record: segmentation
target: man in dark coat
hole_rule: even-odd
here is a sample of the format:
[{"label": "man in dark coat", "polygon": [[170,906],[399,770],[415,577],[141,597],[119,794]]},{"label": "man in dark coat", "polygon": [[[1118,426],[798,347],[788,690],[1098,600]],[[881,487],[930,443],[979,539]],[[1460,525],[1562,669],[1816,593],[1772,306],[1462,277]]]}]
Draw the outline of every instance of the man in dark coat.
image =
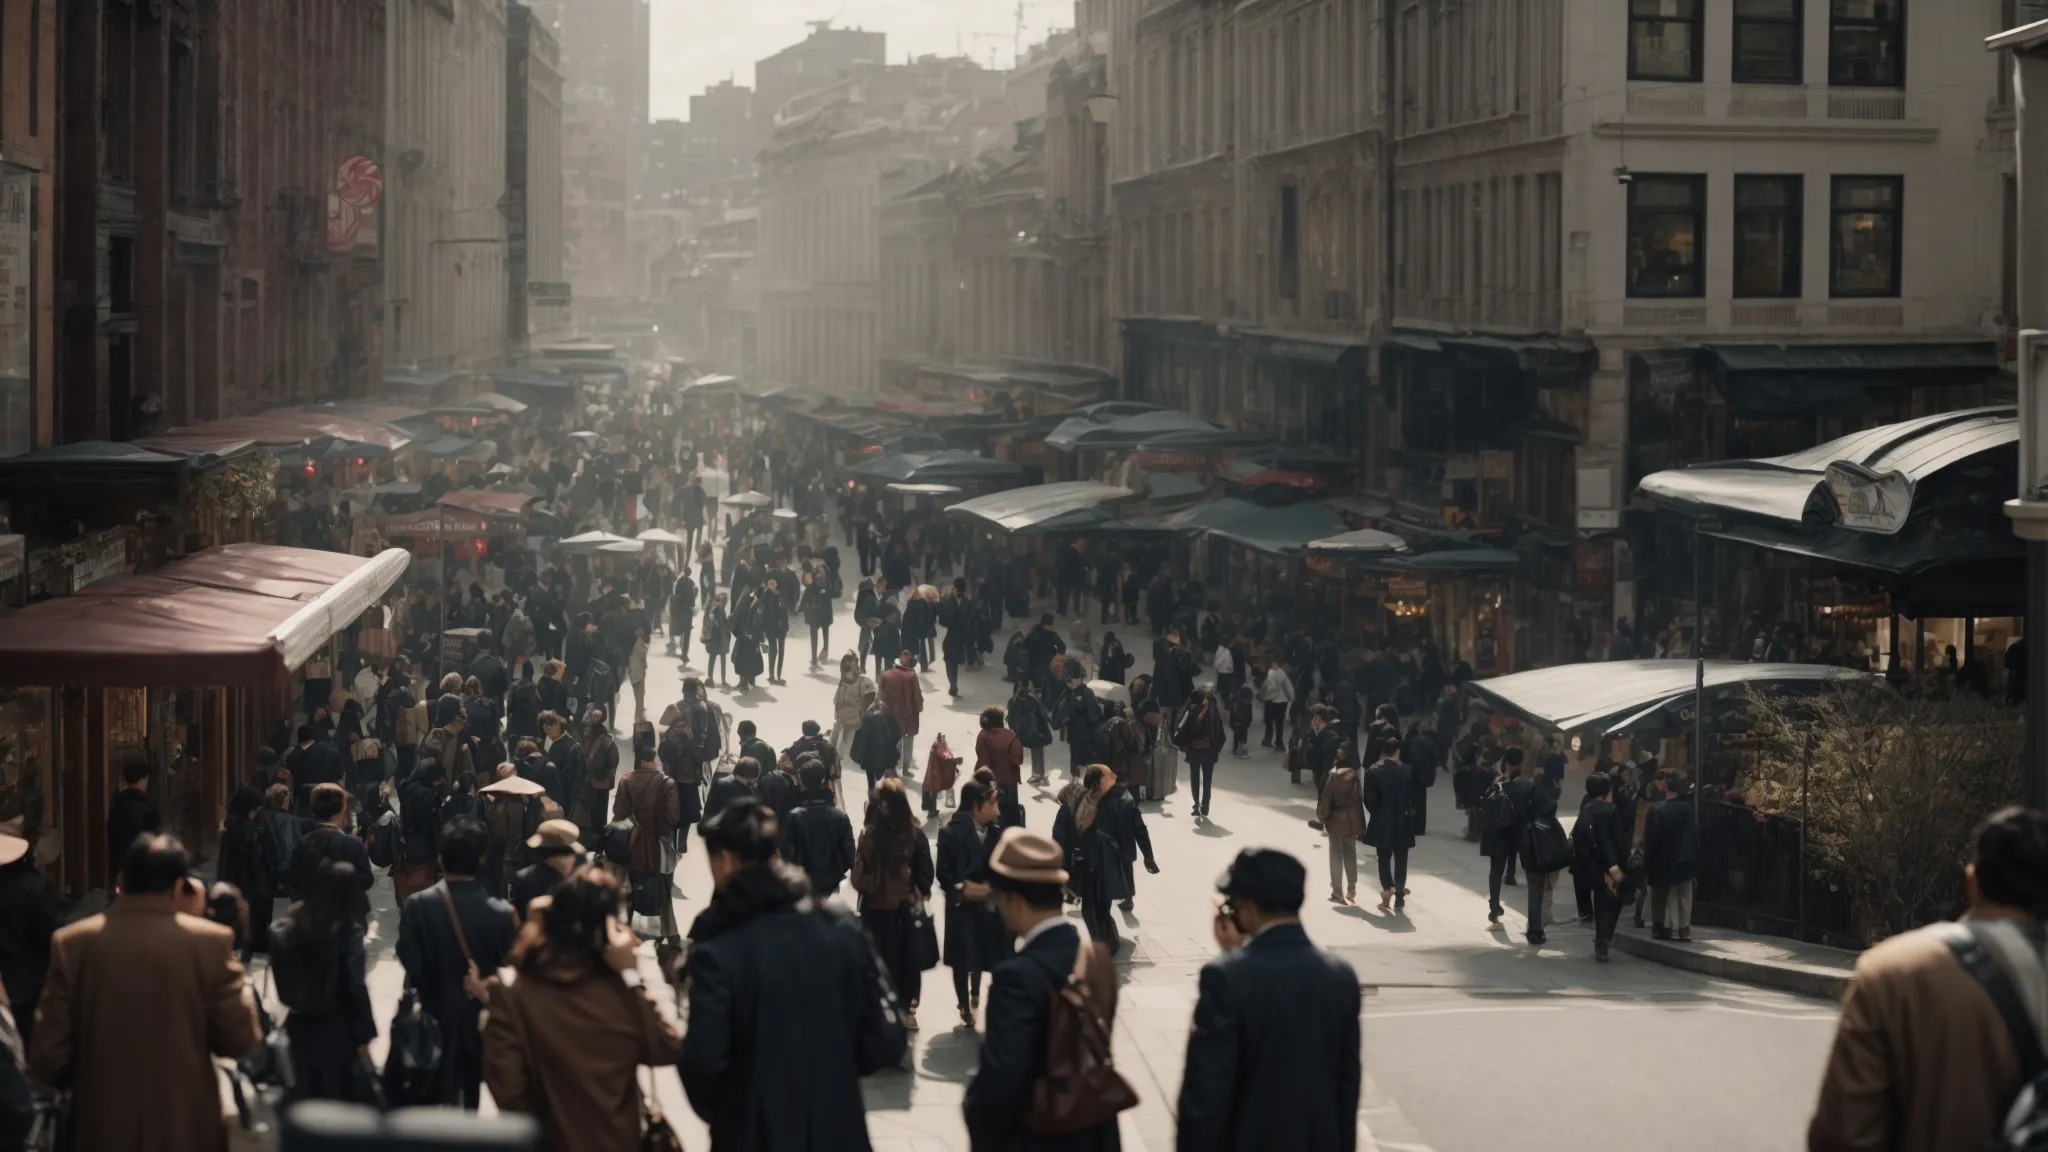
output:
[{"label": "man in dark coat", "polygon": [[320,866],[329,859],[351,864],[360,890],[355,905],[355,919],[359,926],[366,925],[370,909],[368,893],[377,879],[362,841],[342,828],[347,815],[349,795],[339,784],[327,783],[315,786],[310,802],[311,816],[316,823],[297,841],[290,864],[292,892],[303,894],[311,892]]},{"label": "man in dark coat", "polygon": [[839,775],[839,755],[831,740],[825,736],[819,723],[813,720],[805,720],[802,726],[803,735],[785,751],[789,759],[801,771],[801,765],[806,758],[815,758],[823,764],[828,782]]},{"label": "man in dark coat", "polygon": [[1591,887],[1593,894],[1596,961],[1605,962],[1609,959],[1609,947],[1620,915],[1621,901],[1616,888],[1622,878],[1626,838],[1620,829],[1618,812],[1610,797],[1613,779],[1605,773],[1595,773],[1586,781],[1587,801],[1583,804],[1572,834],[1574,879]]},{"label": "man in dark coat", "polygon": [[863,712],[860,726],[853,739],[850,756],[866,773],[870,795],[881,780],[897,767],[900,759],[901,730],[893,716],[878,698]]},{"label": "man in dark coat", "polygon": [[1335,709],[1325,704],[1316,704],[1308,711],[1310,732],[1306,751],[1316,792],[1320,796],[1326,779],[1335,763],[1339,749],[1345,744],[1342,727],[1337,723]]},{"label": "man in dark coat", "polygon": [[834,894],[851,870],[855,856],[855,844],[849,814],[836,806],[823,762],[813,757],[804,760],[799,770],[803,790],[797,805],[782,822],[782,857],[787,863],[804,871],[810,882],[811,895],[822,900]]},{"label": "man in dark coat", "polygon": [[1126,911],[1132,911],[1135,889],[1135,864],[1141,855],[1149,874],[1160,873],[1141,808],[1129,789],[1111,773],[1105,773],[1106,787],[1100,796],[1095,826],[1114,845],[1116,865],[1122,873],[1124,897],[1120,906]]},{"label": "man in dark coat", "polygon": [[1103,720],[1103,707],[1091,688],[1078,661],[1069,661],[1065,676],[1066,692],[1054,709],[1054,721],[1060,728],[1069,748],[1071,775],[1078,780],[1086,767],[1100,759],[1096,749],[1096,734]]},{"label": "man in dark coat", "polygon": [[1033,682],[1039,685],[1043,695],[1050,698],[1058,688],[1060,678],[1055,675],[1054,664],[1055,658],[1066,653],[1066,646],[1056,630],[1053,614],[1047,613],[1042,616],[1038,627],[1027,636],[1025,643],[1028,673]]},{"label": "man in dark coat", "polygon": [[[144,788],[151,769],[148,761],[138,756],[124,763],[121,770],[124,786],[109,803],[107,822],[108,861],[125,861],[131,847],[142,834],[159,830],[159,813]],[[34,1007],[29,1005],[23,1010],[32,1015]]]},{"label": "man in dark coat", "polygon": [[1380,760],[1367,769],[1363,782],[1363,798],[1370,820],[1364,840],[1376,850],[1382,890],[1381,910],[1405,906],[1408,852],[1415,840],[1414,806],[1421,801],[1421,791],[1415,787],[1409,767],[1400,760],[1401,742],[1390,738],[1380,746]]},{"label": "man in dark coat", "polygon": [[1305,868],[1293,857],[1271,849],[1248,849],[1240,853],[1217,886],[1228,901],[1214,921],[1214,934],[1225,952],[1202,969],[1179,1098],[1177,1146],[1181,1152],[1253,1152],[1270,1148],[1299,1152],[1351,1152],[1355,1148],[1361,1080],[1360,1037],[1361,996],[1356,974],[1348,963],[1312,945],[1298,920],[1305,889]]},{"label": "man in dark coat", "polygon": [[907,1048],[903,1021],[872,948],[857,922],[841,908],[805,900],[803,879],[777,862],[772,817],[757,805],[741,802],[714,813],[705,826],[705,844],[716,889],[710,907],[691,926],[686,966],[689,1007],[678,1071],[692,1106],[708,1125],[713,1148],[865,1152],[869,1145],[859,1077],[899,1065]]},{"label": "man in dark coat", "polygon": [[339,748],[329,740],[320,738],[311,724],[301,724],[297,731],[297,745],[283,757],[282,764],[291,775],[294,787],[294,813],[307,816],[311,789],[319,783],[342,783],[346,775],[346,764]]},{"label": "man in dark coat", "polygon": [[1660,776],[1663,800],[1652,807],[1647,815],[1644,830],[1644,866],[1650,888],[1653,934],[1658,939],[1670,939],[1674,933],[1679,941],[1689,941],[1699,842],[1694,801],[1681,776],[1674,770]]},{"label": "man in dark coat", "polygon": [[[985,1012],[984,1035],[974,1078],[969,1084],[961,1107],[974,1152],[1116,1152],[1121,1146],[1114,1116],[1078,1133],[1045,1137],[1028,1131],[1019,1123],[1035,1080],[1045,1072],[1046,1030],[1054,996],[1070,981],[1083,940],[1078,929],[1063,916],[1063,887],[1068,881],[1059,845],[1043,835],[1013,827],[1003,832],[987,862],[991,895],[1009,932],[1020,940],[1015,954],[993,968]],[[1089,982],[1095,1009],[1113,1026],[1116,991],[1107,957],[1098,952],[1089,975],[1108,978]]]},{"label": "man in dark coat", "polygon": [[769,743],[759,738],[753,720],[742,720],[734,730],[738,740],[737,756],[753,758],[761,767],[764,773],[774,769],[778,761],[778,755]]},{"label": "man in dark coat", "polygon": [[[439,1023],[444,1053],[434,1103],[476,1110],[480,1099],[483,980],[505,963],[518,925],[510,904],[489,895],[478,879],[488,847],[488,831],[481,822],[461,816],[440,829],[439,854],[444,881],[409,897],[402,908],[397,952],[409,983],[419,991],[422,1009]],[[450,903],[462,929],[458,937],[451,915]]]},{"label": "man in dark coat", "polygon": [[711,816],[728,808],[735,799],[756,797],[762,766],[753,757],[740,757],[734,765],[732,773],[715,775],[706,797],[704,824],[708,824]]}]

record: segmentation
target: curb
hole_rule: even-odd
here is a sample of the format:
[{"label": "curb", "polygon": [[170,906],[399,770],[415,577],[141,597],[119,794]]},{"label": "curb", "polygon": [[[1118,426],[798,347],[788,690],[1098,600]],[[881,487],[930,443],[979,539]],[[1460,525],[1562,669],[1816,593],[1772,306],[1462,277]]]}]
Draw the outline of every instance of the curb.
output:
[{"label": "curb", "polygon": [[1839,1003],[1846,993],[1852,975],[1849,969],[1784,961],[1758,961],[1715,952],[1699,944],[1681,945],[1623,931],[1616,933],[1613,943],[1615,949],[1628,955],[1682,969],[1737,982]]}]

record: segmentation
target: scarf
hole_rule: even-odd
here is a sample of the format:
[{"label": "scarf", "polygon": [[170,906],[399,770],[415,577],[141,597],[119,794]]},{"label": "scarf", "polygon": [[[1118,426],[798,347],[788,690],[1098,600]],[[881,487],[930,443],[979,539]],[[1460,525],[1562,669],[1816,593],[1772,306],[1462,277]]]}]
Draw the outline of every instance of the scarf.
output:
[{"label": "scarf", "polygon": [[1090,830],[1097,816],[1101,797],[1093,792],[1085,792],[1075,801],[1075,824],[1078,829],[1084,831]]}]

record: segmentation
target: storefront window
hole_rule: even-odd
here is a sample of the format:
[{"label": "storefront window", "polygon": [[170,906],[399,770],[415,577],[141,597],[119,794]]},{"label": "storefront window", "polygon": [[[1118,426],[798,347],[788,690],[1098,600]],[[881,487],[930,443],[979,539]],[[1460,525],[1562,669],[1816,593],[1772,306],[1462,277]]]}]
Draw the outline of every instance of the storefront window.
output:
[{"label": "storefront window", "polygon": [[51,692],[48,688],[0,688],[0,822],[20,820],[26,833],[48,826],[50,815],[50,788],[52,779]]}]

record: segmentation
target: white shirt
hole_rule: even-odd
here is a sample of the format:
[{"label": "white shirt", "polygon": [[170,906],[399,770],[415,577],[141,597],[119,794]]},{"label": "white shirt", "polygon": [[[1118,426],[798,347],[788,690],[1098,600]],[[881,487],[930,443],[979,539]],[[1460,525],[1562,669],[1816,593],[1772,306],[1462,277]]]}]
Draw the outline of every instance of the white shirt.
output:
[{"label": "white shirt", "polygon": [[1219,676],[1230,675],[1234,670],[1234,664],[1230,650],[1227,646],[1219,645],[1215,653],[1213,664],[1214,670]]}]

